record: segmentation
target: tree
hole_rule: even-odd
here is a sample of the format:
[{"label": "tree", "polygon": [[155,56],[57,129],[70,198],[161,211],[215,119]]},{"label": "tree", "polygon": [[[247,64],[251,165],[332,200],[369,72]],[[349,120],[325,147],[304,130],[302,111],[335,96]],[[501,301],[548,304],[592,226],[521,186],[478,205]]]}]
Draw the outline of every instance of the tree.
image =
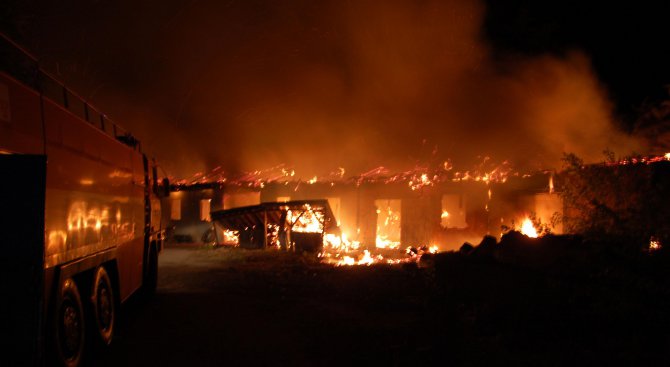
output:
[{"label": "tree", "polygon": [[635,123],[633,134],[645,139],[651,149],[650,153],[661,155],[670,152],[670,85],[667,85],[669,98],[656,104],[647,104],[642,107],[640,116]]},{"label": "tree", "polygon": [[670,225],[670,210],[666,200],[670,192],[670,162],[657,162],[650,165],[638,159],[636,164],[633,159],[615,161],[610,154],[607,161],[601,164],[585,165],[580,158],[572,154],[564,156],[565,170],[556,178],[561,188],[561,195],[565,205],[565,209],[563,217],[564,227],[568,232],[608,240],[624,241],[641,246],[647,244],[652,236],[659,238],[663,243],[669,243]]}]

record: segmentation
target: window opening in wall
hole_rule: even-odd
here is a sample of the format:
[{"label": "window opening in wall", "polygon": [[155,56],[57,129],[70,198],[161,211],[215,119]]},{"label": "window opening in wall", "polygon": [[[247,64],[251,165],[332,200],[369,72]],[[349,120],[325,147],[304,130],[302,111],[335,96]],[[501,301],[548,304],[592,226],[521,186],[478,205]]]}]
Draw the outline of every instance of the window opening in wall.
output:
[{"label": "window opening in wall", "polygon": [[442,195],[442,202],[441,225],[444,228],[451,228],[460,229],[467,228],[465,198],[463,195],[455,194],[450,194],[448,195]]},{"label": "window opening in wall", "polygon": [[181,220],[181,199],[179,198],[173,198],[171,201],[171,220]]}]

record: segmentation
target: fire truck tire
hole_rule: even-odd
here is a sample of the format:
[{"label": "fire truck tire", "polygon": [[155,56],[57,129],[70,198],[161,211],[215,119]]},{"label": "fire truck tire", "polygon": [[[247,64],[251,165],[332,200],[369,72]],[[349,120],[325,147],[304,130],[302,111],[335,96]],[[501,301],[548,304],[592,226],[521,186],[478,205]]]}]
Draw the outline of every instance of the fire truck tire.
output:
[{"label": "fire truck tire", "polygon": [[155,294],[157,288],[158,274],[158,253],[155,244],[151,244],[149,247],[149,251],[147,259],[147,263],[146,272],[143,282],[143,289],[146,296],[151,296]]},{"label": "fire truck tire", "polygon": [[75,282],[72,278],[68,278],[61,283],[55,307],[54,322],[54,333],[55,356],[57,364],[68,367],[74,367],[79,366],[83,363],[86,343],[86,326],[84,310],[79,291]]},{"label": "fire truck tire", "polygon": [[103,266],[97,268],[94,276],[91,291],[91,322],[90,322],[92,334],[95,335],[96,345],[104,347],[109,346],[113,337],[116,318],[116,311],[115,307],[116,303],[113,285],[107,272]]}]

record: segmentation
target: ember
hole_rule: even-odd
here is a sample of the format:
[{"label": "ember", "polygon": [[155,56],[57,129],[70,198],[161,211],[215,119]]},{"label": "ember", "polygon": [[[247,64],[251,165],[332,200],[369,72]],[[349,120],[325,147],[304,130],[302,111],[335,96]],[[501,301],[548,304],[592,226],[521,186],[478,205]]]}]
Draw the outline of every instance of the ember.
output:
[{"label": "ember", "polygon": [[239,245],[239,232],[234,230],[224,229],[223,232],[223,243],[226,245],[235,245],[235,246]]},{"label": "ember", "polygon": [[648,249],[649,252],[653,252],[661,249],[662,247],[661,242],[657,239],[655,237],[651,237]]}]

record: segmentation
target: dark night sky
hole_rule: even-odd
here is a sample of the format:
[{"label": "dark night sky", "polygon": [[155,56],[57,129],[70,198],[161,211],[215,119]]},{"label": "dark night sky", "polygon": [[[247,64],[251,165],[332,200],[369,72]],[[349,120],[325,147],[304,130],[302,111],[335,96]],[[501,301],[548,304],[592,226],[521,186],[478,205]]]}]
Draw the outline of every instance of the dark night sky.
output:
[{"label": "dark night sky", "polygon": [[1,5],[2,30],[41,58],[43,66],[141,138],[143,144],[173,175],[184,176],[221,165],[228,171],[259,169],[286,162],[306,177],[345,167],[350,175],[381,165],[404,169],[418,162],[439,162],[449,157],[461,162],[482,154],[536,168],[556,165],[563,151],[574,152],[588,159],[599,159],[604,148],[621,149],[616,153],[645,152],[645,144],[616,129],[630,130],[642,104],[667,98],[665,87],[670,81],[670,44],[666,27],[667,5],[627,4],[601,6],[581,1],[372,1],[258,1],[155,1],[105,0],[48,2],[8,0]]},{"label": "dark night sky", "polygon": [[670,84],[670,43],[666,40],[670,32],[667,27],[667,16],[670,10],[670,4],[650,1],[636,2],[609,2],[606,6],[601,2],[551,0],[547,1],[517,0],[513,1],[489,1],[486,26],[487,35],[500,53],[517,52],[528,54],[540,54],[548,52],[560,54],[570,49],[582,49],[588,54],[601,82],[606,86],[612,99],[616,102],[617,111],[626,119],[635,119],[638,107],[646,100],[651,101],[668,98],[666,85]]}]

